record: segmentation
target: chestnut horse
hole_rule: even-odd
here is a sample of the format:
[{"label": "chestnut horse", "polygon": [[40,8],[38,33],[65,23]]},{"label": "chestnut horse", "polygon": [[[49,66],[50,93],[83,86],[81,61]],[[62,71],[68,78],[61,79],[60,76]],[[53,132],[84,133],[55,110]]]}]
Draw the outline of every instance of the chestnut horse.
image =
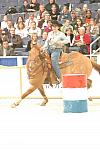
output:
[{"label": "chestnut horse", "polygon": [[[34,90],[38,89],[43,97],[44,99],[41,105],[44,106],[45,106],[48,101],[47,95],[46,97],[43,86],[43,84],[48,75],[48,70],[50,71],[50,76],[52,83],[55,83],[55,77],[54,73],[50,67],[48,68],[49,60],[50,59],[46,57],[47,53],[41,53],[41,47],[38,45],[34,45],[34,46],[31,50],[28,57],[26,65],[28,77],[29,77],[29,82],[31,85],[31,87],[23,94],[22,95],[20,100],[18,100],[12,104],[12,107],[14,107],[18,106],[23,99],[34,91]],[[100,65],[92,61],[86,56],[78,52],[73,51],[70,53],[62,53],[60,60],[60,65],[62,77],[65,74],[86,74],[87,76],[87,87],[90,88],[92,83],[92,80],[88,79],[92,71],[92,67],[100,73]]]}]

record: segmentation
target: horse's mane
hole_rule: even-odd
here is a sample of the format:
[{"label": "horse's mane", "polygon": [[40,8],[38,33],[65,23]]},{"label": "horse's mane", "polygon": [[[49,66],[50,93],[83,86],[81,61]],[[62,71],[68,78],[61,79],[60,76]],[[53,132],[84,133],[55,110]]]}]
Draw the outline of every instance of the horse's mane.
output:
[{"label": "horse's mane", "polygon": [[27,75],[28,73],[29,78],[34,78],[34,76],[36,76],[40,71],[42,73],[43,66],[41,70],[41,66],[43,65],[43,62],[40,57],[41,47],[41,46],[36,44],[36,45],[33,46],[30,51],[29,54],[26,65],[27,71]]},{"label": "horse's mane", "polygon": [[29,58],[34,60],[37,56],[39,56],[41,49],[41,45],[37,44],[35,45],[33,45],[29,53]]},{"label": "horse's mane", "polygon": [[40,52],[41,46],[40,44],[37,44],[33,45],[30,51],[34,51],[35,50]]}]

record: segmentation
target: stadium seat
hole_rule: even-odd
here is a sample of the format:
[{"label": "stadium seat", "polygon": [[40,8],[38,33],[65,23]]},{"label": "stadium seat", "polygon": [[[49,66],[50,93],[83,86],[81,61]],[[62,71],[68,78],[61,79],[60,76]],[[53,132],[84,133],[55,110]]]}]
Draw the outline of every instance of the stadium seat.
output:
[{"label": "stadium seat", "polygon": [[25,52],[25,48],[15,48],[14,51],[16,56],[22,56],[22,53]]}]

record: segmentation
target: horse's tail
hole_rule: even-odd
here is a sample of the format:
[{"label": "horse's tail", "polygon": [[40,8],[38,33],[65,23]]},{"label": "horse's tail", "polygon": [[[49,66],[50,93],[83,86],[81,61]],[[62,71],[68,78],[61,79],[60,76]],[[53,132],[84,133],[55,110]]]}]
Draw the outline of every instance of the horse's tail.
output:
[{"label": "horse's tail", "polygon": [[100,65],[91,60],[92,65],[95,70],[99,72],[100,75]]}]

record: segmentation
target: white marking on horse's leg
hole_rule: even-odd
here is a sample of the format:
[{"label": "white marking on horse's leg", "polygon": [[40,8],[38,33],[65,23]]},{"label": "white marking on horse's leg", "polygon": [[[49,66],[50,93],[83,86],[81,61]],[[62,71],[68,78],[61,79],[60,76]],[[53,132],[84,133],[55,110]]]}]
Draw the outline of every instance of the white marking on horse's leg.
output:
[{"label": "white marking on horse's leg", "polygon": [[14,108],[19,105],[24,98],[33,92],[33,91],[37,88],[33,86],[31,87],[23,94],[22,95],[20,100],[18,100],[11,105],[12,108]]},{"label": "white marking on horse's leg", "polygon": [[91,101],[93,100],[92,97],[88,97],[88,100]]},{"label": "white marking on horse's leg", "polygon": [[44,100],[41,104],[41,106],[45,106],[48,101],[48,99],[46,95],[45,96],[45,92],[42,84],[38,89],[40,92],[44,99]]}]

